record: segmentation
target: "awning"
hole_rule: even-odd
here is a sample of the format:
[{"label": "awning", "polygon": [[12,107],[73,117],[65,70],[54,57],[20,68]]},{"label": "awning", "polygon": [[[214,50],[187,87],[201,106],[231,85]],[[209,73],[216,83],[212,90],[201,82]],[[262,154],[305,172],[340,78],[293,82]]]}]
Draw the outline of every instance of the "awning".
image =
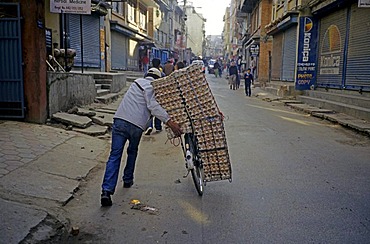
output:
[{"label": "awning", "polygon": [[156,47],[154,42],[150,42],[144,41],[143,42],[139,42],[140,46],[146,46],[144,47],[149,48]]},{"label": "awning", "polygon": [[159,5],[153,0],[142,0],[140,1],[144,3],[144,5],[146,5],[148,7],[157,7],[158,9]]}]

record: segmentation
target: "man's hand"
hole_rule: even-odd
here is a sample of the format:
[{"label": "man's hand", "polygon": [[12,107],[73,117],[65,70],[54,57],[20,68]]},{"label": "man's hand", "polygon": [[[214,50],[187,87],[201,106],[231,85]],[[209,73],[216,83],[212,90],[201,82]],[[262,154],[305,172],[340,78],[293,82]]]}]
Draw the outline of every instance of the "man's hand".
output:
[{"label": "man's hand", "polygon": [[169,126],[175,135],[175,137],[178,137],[183,133],[178,123],[175,122],[171,119],[167,121],[166,125]]}]

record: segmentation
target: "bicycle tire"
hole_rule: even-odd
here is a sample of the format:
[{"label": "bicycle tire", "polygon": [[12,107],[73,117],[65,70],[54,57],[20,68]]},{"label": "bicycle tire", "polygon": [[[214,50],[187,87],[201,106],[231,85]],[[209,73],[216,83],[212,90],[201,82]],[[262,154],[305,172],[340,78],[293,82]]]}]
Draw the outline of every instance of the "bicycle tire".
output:
[{"label": "bicycle tire", "polygon": [[204,185],[202,167],[199,161],[197,154],[195,143],[195,139],[192,134],[186,134],[185,137],[185,143],[189,145],[189,149],[192,154],[193,154],[194,162],[194,168],[190,169],[193,181],[196,189],[200,197],[201,195],[202,197],[204,190]]}]

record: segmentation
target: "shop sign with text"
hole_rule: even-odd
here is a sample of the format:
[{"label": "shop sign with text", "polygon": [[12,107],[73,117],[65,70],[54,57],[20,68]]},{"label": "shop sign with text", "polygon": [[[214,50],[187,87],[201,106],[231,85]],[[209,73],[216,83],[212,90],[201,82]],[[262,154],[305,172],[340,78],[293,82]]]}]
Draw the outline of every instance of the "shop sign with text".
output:
[{"label": "shop sign with text", "polygon": [[314,18],[310,17],[301,17],[299,21],[299,37],[298,41],[297,64],[297,68],[295,84],[295,88],[298,90],[306,90],[310,89],[315,84],[317,71],[316,69],[317,65],[316,64],[317,56],[318,22]]},{"label": "shop sign with text", "polygon": [[77,14],[91,14],[91,0],[50,0],[50,12],[53,13],[58,13]]}]

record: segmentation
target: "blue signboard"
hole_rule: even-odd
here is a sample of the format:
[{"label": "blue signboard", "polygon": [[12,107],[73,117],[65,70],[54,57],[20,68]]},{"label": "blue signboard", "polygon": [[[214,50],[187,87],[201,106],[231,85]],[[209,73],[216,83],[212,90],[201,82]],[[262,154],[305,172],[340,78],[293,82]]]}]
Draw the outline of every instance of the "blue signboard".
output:
[{"label": "blue signboard", "polygon": [[299,24],[299,38],[298,42],[297,63],[297,70],[296,75],[295,86],[296,90],[306,90],[310,89],[316,83],[317,67],[316,63],[317,61],[317,52],[318,30],[318,22],[312,17],[300,17]]}]

